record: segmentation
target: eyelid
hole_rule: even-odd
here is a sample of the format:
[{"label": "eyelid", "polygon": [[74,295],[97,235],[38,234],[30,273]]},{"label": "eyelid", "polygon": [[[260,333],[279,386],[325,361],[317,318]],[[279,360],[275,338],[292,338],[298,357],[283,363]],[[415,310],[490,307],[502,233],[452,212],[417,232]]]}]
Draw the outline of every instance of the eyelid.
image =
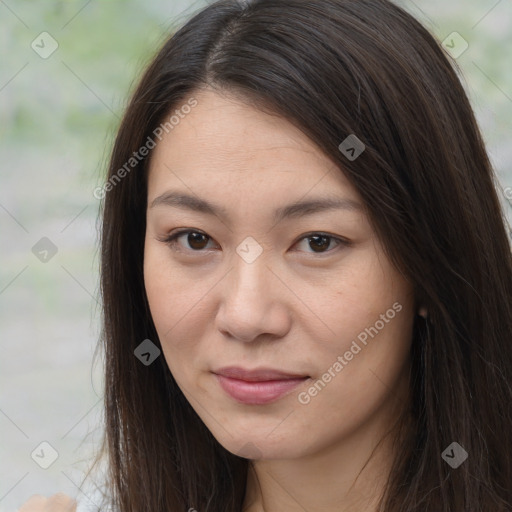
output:
[{"label": "eyelid", "polygon": [[[311,238],[315,235],[325,236],[337,243],[336,247],[327,251],[317,253],[313,252],[297,251],[298,252],[304,252],[311,255],[316,255],[316,257],[321,257],[324,255],[330,255],[335,252],[336,252],[342,247],[347,247],[351,245],[351,241],[345,238],[322,231],[311,231],[302,235],[293,242],[292,247],[298,243],[308,238]],[[182,228],[170,233],[166,236],[157,238],[158,241],[165,243],[173,248],[178,238],[182,235],[192,233],[202,234],[210,240],[215,240],[204,232],[198,229]],[[207,252],[207,249],[198,250],[196,251],[184,248],[186,249],[177,249],[178,252],[194,253],[200,255]]]}]

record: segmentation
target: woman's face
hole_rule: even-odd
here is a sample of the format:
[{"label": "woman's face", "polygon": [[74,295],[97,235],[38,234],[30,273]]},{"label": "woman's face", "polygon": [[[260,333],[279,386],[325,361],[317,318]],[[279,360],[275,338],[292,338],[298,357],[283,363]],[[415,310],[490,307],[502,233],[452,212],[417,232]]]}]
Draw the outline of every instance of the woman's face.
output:
[{"label": "woman's face", "polygon": [[[217,440],[231,452],[253,458],[296,458],[324,450],[352,438],[359,432],[380,432],[403,397],[402,391],[407,390],[409,356],[414,312],[412,286],[391,266],[363,210],[360,197],[341,172],[310,140],[289,122],[208,90],[193,95],[198,104],[171,129],[154,148],[148,180],[148,203],[143,274],[150,308],[167,364],[185,397]],[[238,367],[248,371],[266,369],[286,374],[252,374],[258,383],[241,374],[221,377],[217,374],[225,367]],[[190,231],[167,243],[166,238],[184,229]],[[328,207],[321,205],[328,199],[339,204]]]}]

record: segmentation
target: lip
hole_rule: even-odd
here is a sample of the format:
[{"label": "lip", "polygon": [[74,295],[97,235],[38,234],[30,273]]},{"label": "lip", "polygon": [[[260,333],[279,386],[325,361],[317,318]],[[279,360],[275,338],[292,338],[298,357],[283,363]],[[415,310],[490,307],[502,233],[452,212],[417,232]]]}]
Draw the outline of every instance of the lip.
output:
[{"label": "lip", "polygon": [[270,403],[275,401],[282,397],[300,384],[309,379],[309,376],[283,372],[284,371],[267,368],[261,368],[252,370],[248,370],[238,367],[226,367],[213,372],[223,390],[234,399],[239,402],[250,405],[260,405]]},{"label": "lip", "polygon": [[250,370],[235,366],[227,366],[214,371],[213,373],[234,379],[236,379],[251,382],[260,382],[277,380],[298,379],[302,379],[309,376],[308,375],[293,373],[289,373],[276,369],[262,367]]}]

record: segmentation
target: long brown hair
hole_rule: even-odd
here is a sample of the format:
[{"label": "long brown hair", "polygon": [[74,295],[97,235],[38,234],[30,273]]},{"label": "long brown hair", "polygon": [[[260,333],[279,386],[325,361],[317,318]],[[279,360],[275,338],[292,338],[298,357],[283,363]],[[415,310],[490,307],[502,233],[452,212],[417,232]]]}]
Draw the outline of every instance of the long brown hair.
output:
[{"label": "long brown hair", "polygon": [[[205,85],[235,94],[253,105],[285,117],[301,129],[343,171],[366,203],[371,222],[393,264],[414,284],[417,298],[428,309],[428,319],[416,318],[413,332],[410,418],[406,441],[399,446],[380,509],[386,512],[502,512],[512,510],[512,257],[493,172],[471,107],[452,63],[438,42],[408,13],[386,0],[220,0],[199,12],[167,41],[146,70],[129,103],[117,135],[107,178],[111,182],[103,203],[101,243],[101,287],[103,302],[102,347],[105,353],[105,435],[97,461],[105,454],[108,466],[107,501],[120,512],[160,512],[196,510],[200,512],[241,512],[249,461],[227,451],[213,437],[179,389],[162,356],[146,367],[134,355],[135,348],[146,338],[161,348],[145,295],[143,272],[148,155],[127,169],[126,164],[171,113]],[[460,443],[469,456],[456,470],[441,457],[452,442]],[[366,146],[359,158],[350,160],[337,146],[352,133]],[[121,180],[111,181],[126,166]]]}]

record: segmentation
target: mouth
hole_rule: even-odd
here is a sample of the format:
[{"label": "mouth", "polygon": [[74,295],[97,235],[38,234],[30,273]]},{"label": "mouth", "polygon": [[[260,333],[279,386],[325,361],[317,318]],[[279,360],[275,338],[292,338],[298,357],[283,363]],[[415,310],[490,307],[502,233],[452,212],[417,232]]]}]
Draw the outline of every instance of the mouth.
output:
[{"label": "mouth", "polygon": [[273,402],[283,397],[290,392],[297,386],[310,379],[310,376],[290,373],[268,368],[262,368],[254,370],[248,370],[238,367],[226,367],[213,372],[222,389],[232,398],[238,402],[249,405],[261,405]]}]

